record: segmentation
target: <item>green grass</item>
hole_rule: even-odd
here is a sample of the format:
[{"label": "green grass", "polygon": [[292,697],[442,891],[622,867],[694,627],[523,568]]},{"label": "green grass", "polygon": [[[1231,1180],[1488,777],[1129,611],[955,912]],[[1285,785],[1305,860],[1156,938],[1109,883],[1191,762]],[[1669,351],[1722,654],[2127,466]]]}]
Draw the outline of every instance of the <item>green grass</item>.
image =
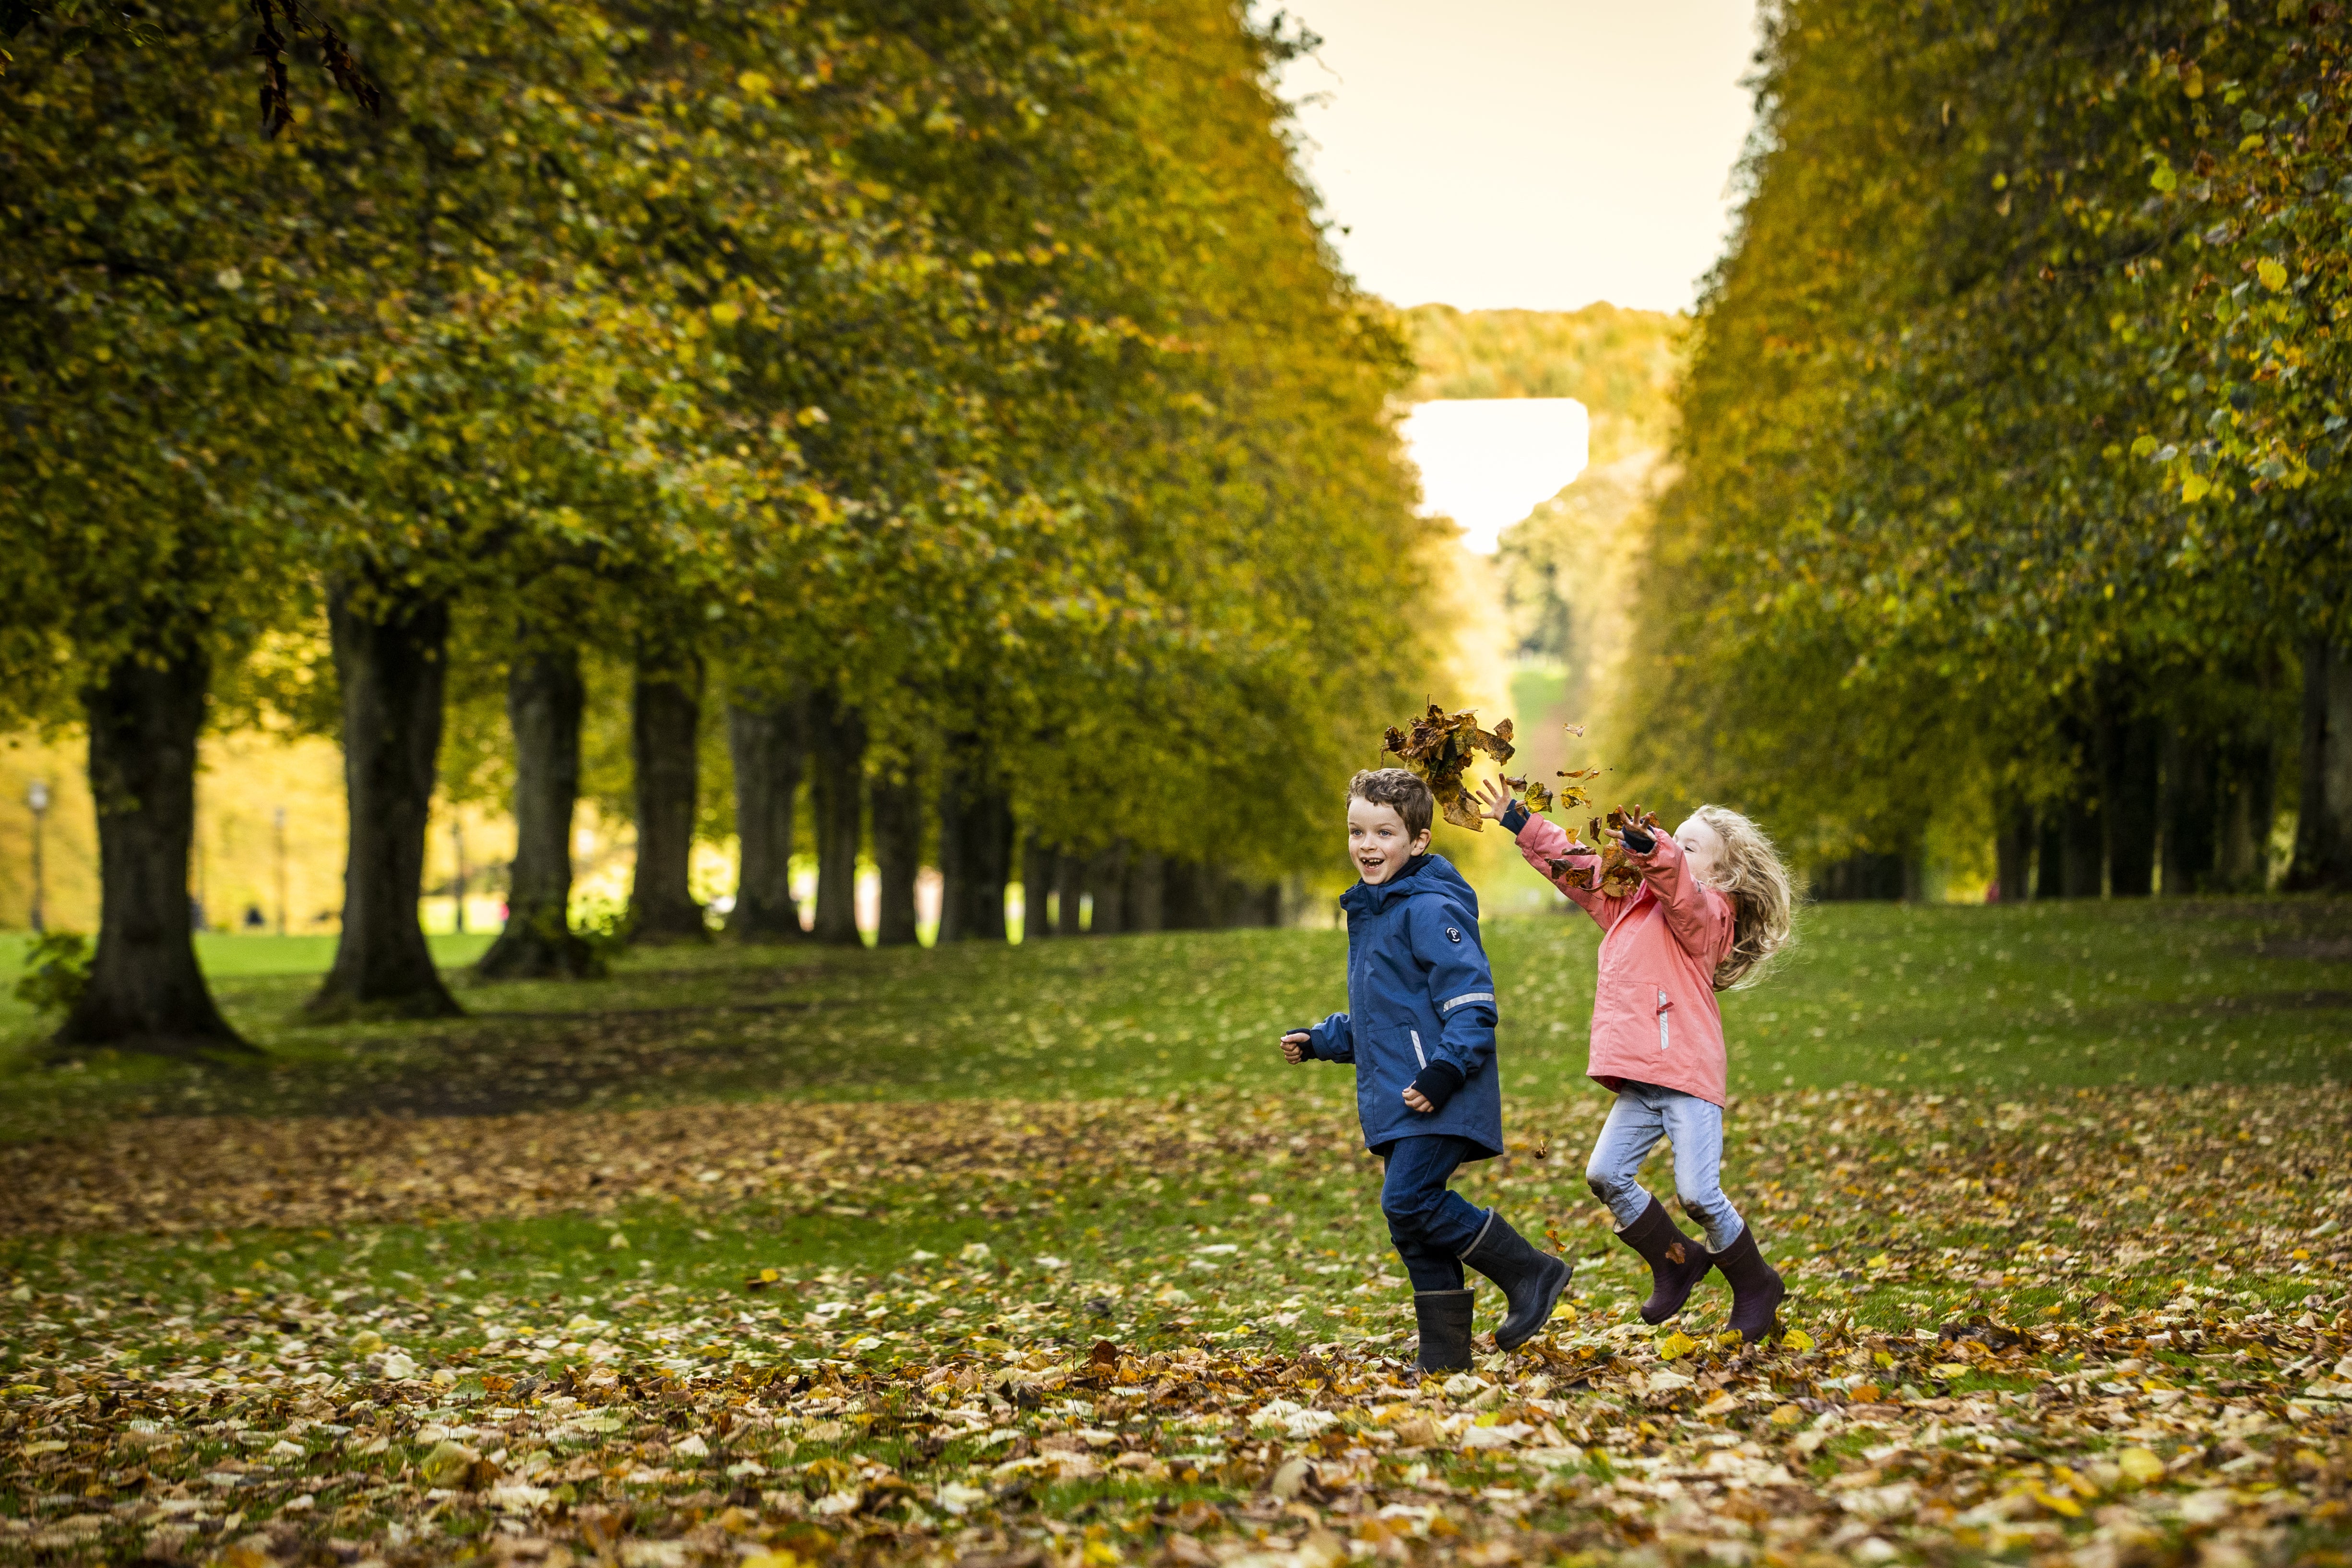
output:
[{"label": "green grass", "polygon": [[[459,1021],[310,1026],[297,1013],[329,955],[323,938],[205,938],[200,948],[226,1013],[268,1055],[251,1065],[158,1063],[100,1054],[59,1067],[38,1050],[39,1023],[13,1001],[0,1007],[0,1141],[24,1141],[114,1115],[211,1111],[470,1111],[780,1095],[799,1099],[1092,1098],[1157,1094],[1201,1083],[1269,1088],[1341,1069],[1282,1067],[1270,1042],[1278,1029],[1344,1006],[1344,933],[1288,931],[1172,934],[932,950],[656,948],[629,952],[603,982],[487,984],[450,975],[471,1016]],[[1808,912],[1800,943],[1762,985],[1724,998],[1735,1093],[1853,1083],[1933,1089],[2336,1080],[2352,1075],[2352,901],[2270,900],[1991,907],[1828,905]],[[1486,928],[1500,991],[1503,1079],[1517,1116],[1580,1092],[1597,933],[1580,916],[1496,918]],[[444,962],[463,962],[488,939],[436,938]]]},{"label": "green grass", "polygon": [[[467,1018],[315,1028],[296,1015],[327,954],[303,939],[211,939],[202,949],[226,1009],[268,1054],[255,1064],[43,1059],[21,1011],[0,1080],[0,1139],[108,1138],[13,1156],[55,1199],[174,1186],[170,1233],[0,1237],[0,1417],[21,1447],[17,1479],[0,1474],[0,1552],[121,1493],[82,1554],[129,1554],[158,1517],[199,1524],[182,1554],[205,1556],[257,1524],[316,1542],[423,1531],[430,1561],[467,1550],[493,1510],[416,1479],[438,1424],[507,1406],[509,1378],[619,1371],[612,1430],[560,1477],[523,1436],[572,1382],[520,1389],[503,1464],[562,1490],[533,1527],[590,1549],[614,1510],[645,1537],[683,1537],[728,1495],[772,1544],[804,1542],[822,1467],[878,1460],[923,1487],[986,1489],[957,1552],[1115,1527],[1139,1561],[1178,1528],[1255,1541],[1280,1521],[1265,1489],[1293,1443],[1245,1425],[1273,1393],[1317,1398],[1297,1355],[1318,1344],[1351,1434],[1405,1411],[1378,1357],[1409,1352],[1412,1308],[1377,1206],[1344,1068],[1280,1065],[1275,1031],[1341,1005],[1342,933],[1238,931],[940,951],[646,949],[594,984],[457,984]],[[2340,1090],[2296,1091],[2352,1077],[2352,903],[2263,901],[1999,908],[1824,906],[1769,982],[1727,999],[1736,1094],[1725,1181],[1793,1289],[1783,1316],[1819,1344],[1742,1360],[1710,1341],[1728,1305],[1719,1280],[1654,1333],[1632,1315],[1648,1278],[1583,1188],[1580,1163],[1605,1098],[1581,1079],[1596,933],[1580,916],[1492,921],[1512,1152],[1455,1180],[1579,1265],[1546,1359],[1481,1360],[1483,1379],[1412,1406],[1556,1423],[1583,1458],[1560,1471],[1438,1445],[1372,1458],[1357,1510],[1444,1503],[1466,1531],[1551,1531],[1528,1560],[1600,1560],[1647,1531],[1689,1528],[1685,1503],[1594,1489],[1664,1468],[1692,1478],[1728,1444],[1787,1465],[1827,1532],[1845,1517],[1831,1479],[1920,1487],[1922,1524],[1895,1538],[1906,1561],[1961,1563],[2091,1539],[2087,1515],[2014,1541],[1957,1512],[2151,1444],[2168,1479],[2147,1495],[2102,1480],[2102,1518],[2178,1536],[2157,1494],[2232,1487],[2305,1512],[2340,1489],[2344,1415],[2265,1426],[2339,1354],[2351,1324]],[[1160,1479],[1108,1475],[1022,1490],[973,1436],[921,1440],[914,1382],[978,1405],[1003,1368],[1074,1366],[1101,1337],[1130,1357],[1211,1350],[1225,1370],[1063,1394],[988,1418],[1040,1444],[1076,1426],[1115,1426],[1166,1459]],[[755,1390],[811,1413],[768,1460],[787,1493],[727,1489],[719,1455],[661,1489],[628,1475]],[[578,1111],[551,1118],[188,1127],[155,1159],[139,1117],[194,1113],[505,1112]],[[150,1480],[98,1460],[132,1412],[171,1405],[188,1441]],[[229,1458],[257,1456],[299,1405],[325,1425],[284,1429],[307,1454],[182,1514]],[[463,1181],[514,1173],[547,1197],[528,1217],[448,1219]],[[292,1226],[285,1205],[330,1190],[412,1194],[350,1221]],[[2018,1325],[2036,1337],[1999,1355],[1945,1345],[1936,1328]],[[57,1413],[76,1385],[121,1400]],[[1123,1098],[1107,1110],[1033,1102]],[[1344,1469],[1348,1438],[1316,1450]]]}]

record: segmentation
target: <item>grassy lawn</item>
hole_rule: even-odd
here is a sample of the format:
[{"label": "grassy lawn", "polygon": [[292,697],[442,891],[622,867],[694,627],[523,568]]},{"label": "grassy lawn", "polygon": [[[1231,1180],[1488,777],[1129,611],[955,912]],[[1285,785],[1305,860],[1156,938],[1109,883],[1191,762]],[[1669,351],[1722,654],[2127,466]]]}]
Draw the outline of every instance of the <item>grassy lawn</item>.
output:
[{"label": "grassy lawn", "polygon": [[1334,1566],[1343,1560],[1942,1563],[2072,1552],[2080,1568],[2181,1562],[2341,1565],[2352,1489],[2352,906],[2284,900],[2183,905],[1815,909],[1791,963],[1730,1005],[1735,1091],[1727,1185],[1793,1288],[1780,1342],[1758,1352],[1717,1343],[1727,1294],[1711,1279],[1676,1322],[1653,1331],[1632,1313],[1647,1280],[1580,1180],[1606,1097],[1580,1079],[1594,939],[1567,918],[1493,922],[1512,1151],[1457,1181],[1579,1265],[1553,1333],[1451,1381],[1410,1379],[1411,1299],[1387,1244],[1342,1069],[1281,1066],[1273,1032],[1341,1005],[1337,933],[1218,932],[921,952],[651,949],[591,984],[461,986],[467,1020],[313,1030],[292,1016],[326,955],[296,939],[212,939],[204,954],[232,1017],[269,1054],[259,1064],[37,1063],[35,1020],[12,1014],[0,1124],[0,1561],[866,1561]]}]

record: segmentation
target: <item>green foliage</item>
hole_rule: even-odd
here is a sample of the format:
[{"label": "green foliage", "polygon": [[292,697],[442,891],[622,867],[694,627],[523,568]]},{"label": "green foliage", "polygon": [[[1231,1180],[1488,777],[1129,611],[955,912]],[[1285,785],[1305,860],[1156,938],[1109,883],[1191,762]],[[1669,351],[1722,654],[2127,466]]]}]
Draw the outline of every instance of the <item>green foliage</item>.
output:
[{"label": "green foliage", "polygon": [[[16,437],[0,455],[0,595],[24,610],[0,627],[0,719],[57,718],[92,670],[201,646],[223,672],[224,715],[331,725],[331,680],[319,679],[322,589],[370,606],[457,603],[453,795],[496,793],[499,668],[529,637],[579,641],[624,666],[638,647],[697,649],[711,661],[714,694],[740,684],[824,685],[863,710],[884,759],[975,746],[1014,787],[1025,815],[1181,847],[1217,835],[1235,862],[1265,871],[1297,864],[1302,827],[1422,663],[1420,637],[1398,615],[1437,535],[1413,513],[1387,407],[1412,371],[1398,324],[1336,272],[1287,150],[1268,72],[1295,40],[1246,26],[1222,4],[812,13],[672,4],[621,14],[582,0],[519,0],[420,26],[395,12],[353,17],[353,46],[386,94],[381,119],[340,98],[295,103],[286,136],[264,136],[223,74],[248,68],[193,43],[236,22],[224,1],[165,20],[155,47],[75,58],[30,51],[0,142],[14,221],[0,241],[0,393]],[[1249,795],[1224,787],[1237,758],[1281,752],[1288,763]],[[1118,823],[1083,805],[1114,790],[1130,804]]]},{"label": "green foliage", "polygon": [[1675,388],[1689,322],[1681,316],[1621,308],[1603,301],[1570,312],[1499,310],[1464,311],[1439,303],[1418,306],[1405,313],[1420,373],[1410,394],[1416,401],[1439,398],[1573,397],[1584,403],[1592,417],[1592,461],[1603,465],[1629,453],[1664,446],[1672,430]]},{"label": "green foliage", "polygon": [[12,997],[41,1015],[62,1015],[72,1008],[83,994],[89,980],[90,943],[82,933],[59,929],[37,936],[24,952],[21,972],[11,989]]},{"label": "green foliage", "polygon": [[2341,637],[2352,552],[2336,524],[2334,301],[2345,272],[2341,33],[2310,8],[1975,6],[1931,14],[1873,0],[1796,0],[1769,15],[1758,86],[1761,114],[1736,244],[1708,286],[1680,406],[1681,479],[1664,501],[1634,670],[1639,771],[1771,812],[1801,849],[1904,848],[1948,799],[2049,796],[2095,788],[2094,727],[2147,714],[2201,741],[2268,735],[2284,649],[2300,638]]}]

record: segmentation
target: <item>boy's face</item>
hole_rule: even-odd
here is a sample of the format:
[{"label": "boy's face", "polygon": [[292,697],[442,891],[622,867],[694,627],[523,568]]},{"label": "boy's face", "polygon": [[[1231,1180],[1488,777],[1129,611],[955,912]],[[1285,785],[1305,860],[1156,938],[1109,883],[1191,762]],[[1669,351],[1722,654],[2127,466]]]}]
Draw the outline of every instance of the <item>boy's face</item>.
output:
[{"label": "boy's face", "polygon": [[1350,852],[1364,884],[1377,886],[1396,876],[1412,858],[1425,851],[1432,838],[1429,829],[1412,835],[1396,808],[1356,797],[1349,802],[1349,834]]}]

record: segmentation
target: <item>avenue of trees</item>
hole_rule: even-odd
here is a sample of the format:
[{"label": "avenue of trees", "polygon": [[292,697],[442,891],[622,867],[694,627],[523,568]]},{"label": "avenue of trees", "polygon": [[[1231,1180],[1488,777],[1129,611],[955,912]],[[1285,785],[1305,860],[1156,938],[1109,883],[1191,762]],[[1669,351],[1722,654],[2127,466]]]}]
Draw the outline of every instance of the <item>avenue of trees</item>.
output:
[{"label": "avenue of trees", "polygon": [[1785,0],[1767,11],[1742,217],[1695,321],[1670,486],[1639,591],[1625,733],[1636,773],[1758,808],[1814,863],[1840,862],[1854,893],[1901,877],[1934,836],[1995,841],[2002,897],[2181,893],[2262,887],[2280,813],[2295,810],[2290,887],[2352,886],[2352,431],[2345,352],[2352,268],[2352,79],[2342,6],[2301,1],[1923,5],[1913,0]]},{"label": "avenue of trees", "polygon": [[[162,1050],[234,1042],[190,951],[186,888],[196,742],[205,725],[254,721],[341,739],[352,832],[340,950],[312,1008],[322,1016],[454,1012],[416,919],[427,809],[445,777],[453,702],[498,691],[518,848],[490,974],[587,974],[595,954],[566,920],[592,693],[625,701],[638,849],[629,926],[639,938],[704,936],[688,858],[715,811],[701,760],[722,747],[741,866],[728,930],[741,940],[856,942],[853,882],[862,846],[880,871],[880,940],[912,942],[918,865],[944,874],[940,941],[1003,940],[1007,880],[1058,890],[1066,931],[1087,894],[1099,931],[1252,919],[1425,659],[1407,619],[1438,524],[1417,519],[1390,410],[1413,373],[1398,322],[1335,268],[1266,82],[1292,39],[1222,0],[856,0],[845,5],[509,0],[428,14],[386,0],[334,13],[381,107],[297,72],[282,132],[256,121],[247,7],[228,0],[157,14],[138,46],[60,47],[46,15],[13,41],[0,123],[0,727],[82,727],[100,817],[102,916],[89,981],[59,1040]],[[814,931],[803,934],[788,882],[796,841],[820,866]]]}]

